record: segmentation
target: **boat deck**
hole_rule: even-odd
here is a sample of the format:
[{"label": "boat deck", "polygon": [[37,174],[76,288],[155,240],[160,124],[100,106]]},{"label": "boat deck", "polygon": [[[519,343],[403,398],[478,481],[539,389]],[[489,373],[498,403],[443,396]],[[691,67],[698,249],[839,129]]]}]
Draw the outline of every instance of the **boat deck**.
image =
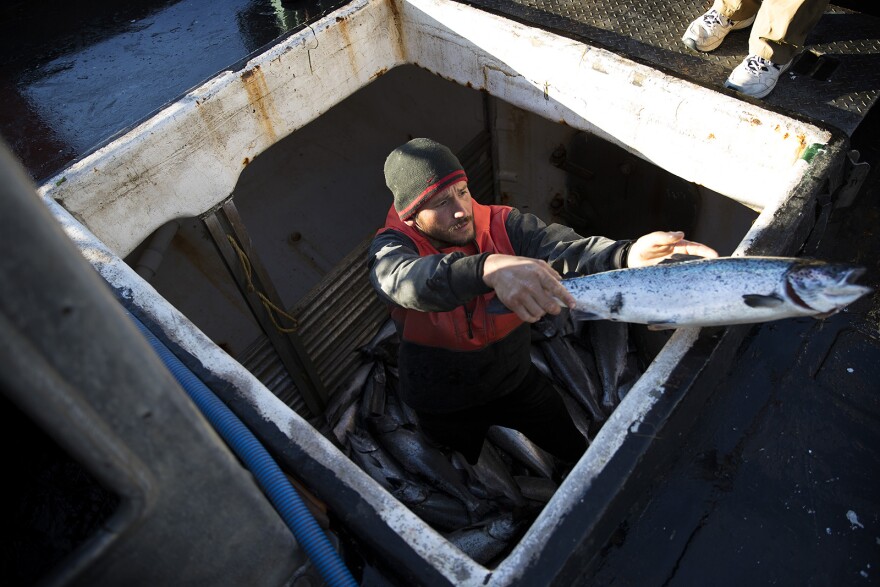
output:
[{"label": "boat deck", "polygon": [[[597,564],[584,572],[584,585],[880,585],[880,309],[880,150],[876,101],[880,87],[880,19],[832,6],[807,41],[817,63],[786,76],[764,103],[843,130],[873,168],[853,206],[835,211],[823,241],[811,244],[814,257],[862,263],[868,270],[863,281],[877,289],[844,312],[822,321],[796,319],[754,327],[739,353],[736,365],[703,408],[666,473],[634,507]],[[186,0],[131,3],[107,17],[100,12],[58,7],[47,30],[44,16],[16,1],[0,21],[6,48],[1,67],[3,104],[0,131],[35,179],[44,178],[226,66],[245,57],[279,33],[277,21],[266,17],[268,3],[225,0],[204,8]],[[660,2],[656,0],[522,1],[476,0],[470,4],[590,42],[721,91],[725,77],[747,52],[747,31],[736,32],[713,54],[692,53],[678,42],[682,29],[709,4],[701,1]],[[162,45],[149,28],[132,25],[137,18],[171,18],[171,11],[191,34],[178,33],[170,24]],[[114,59],[97,66],[79,50],[102,43],[115,47]],[[116,107],[97,95],[121,84],[135,84]],[[51,115],[38,109],[35,100],[46,91],[57,98]],[[332,7],[318,3],[300,3],[309,19]],[[123,66],[138,75],[114,76],[114,68]]]},{"label": "boat deck", "polygon": [[[469,0],[469,4],[605,48],[632,59],[721,91],[728,75],[748,54],[749,28],[731,32],[719,48],[709,54],[692,51],[683,45],[680,38],[688,24],[705,12],[710,3],[703,0],[682,0],[674,2],[658,0]],[[880,89],[880,19],[831,4],[806,40],[806,47],[764,102],[773,107],[833,126],[851,135],[877,99]]]}]

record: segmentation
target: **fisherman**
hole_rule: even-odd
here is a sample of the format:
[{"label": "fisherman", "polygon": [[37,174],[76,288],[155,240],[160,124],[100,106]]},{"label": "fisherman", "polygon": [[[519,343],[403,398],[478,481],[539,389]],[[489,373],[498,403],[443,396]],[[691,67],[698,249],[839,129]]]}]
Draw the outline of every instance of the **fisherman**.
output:
[{"label": "fisherman", "polygon": [[[401,339],[398,358],[400,393],[405,402],[416,412],[422,432],[437,445],[459,451],[471,465],[477,463],[489,426],[497,425],[517,430],[567,465],[576,462],[587,447],[551,382],[539,372],[530,360],[531,325],[546,314],[558,315],[561,303],[573,309],[575,301],[560,279],[620,268],[653,265],[676,253],[713,257],[718,255],[711,247],[685,240],[682,232],[653,232],[634,241],[616,241],[597,236],[585,238],[559,223],[547,225],[537,217],[507,206],[481,205],[472,199],[463,165],[447,147],[427,138],[416,138],[395,149],[386,159],[383,173],[394,200],[383,227],[374,238],[369,251],[370,280],[381,298],[388,302]],[[488,303],[495,297],[511,312],[496,312]]]}]

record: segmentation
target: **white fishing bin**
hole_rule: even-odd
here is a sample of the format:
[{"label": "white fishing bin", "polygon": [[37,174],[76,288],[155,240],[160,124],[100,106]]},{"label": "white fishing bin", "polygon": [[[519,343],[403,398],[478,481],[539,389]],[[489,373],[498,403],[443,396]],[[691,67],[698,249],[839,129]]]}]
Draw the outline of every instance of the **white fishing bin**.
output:
[{"label": "white fishing bin", "polygon": [[[568,224],[585,214],[609,224],[605,237],[632,238],[631,231],[686,229],[688,237],[714,246],[722,255],[793,255],[806,253],[846,181],[848,139],[837,131],[792,118],[719,89],[701,86],[582,42],[454,2],[442,0],[355,0],[232,69],[222,72],[47,181],[38,191],[68,234],[128,309],[140,318],[241,417],[289,473],[321,500],[350,535],[403,584],[474,586],[573,584],[584,572],[679,443],[750,328],[680,329],[671,334],[542,512],[505,559],[491,569],[474,562],[402,505],[313,427],[322,404],[351,374],[357,347],[369,340],[386,316],[371,290],[362,288],[364,246],[382,224],[391,200],[381,172],[389,150],[416,136],[434,137],[465,157],[482,183],[476,194]],[[620,189],[632,163],[619,169],[591,168],[591,155],[614,149],[642,169],[658,169],[670,187],[645,200]],[[265,333],[267,316],[279,327],[299,327],[301,338],[285,347],[287,370],[255,366],[254,355],[278,342]],[[231,273],[246,286],[262,287],[275,305],[259,319]],[[614,172],[620,180],[605,191],[573,194],[573,188]],[[680,190],[686,190],[700,206],[681,207]],[[575,146],[598,145],[576,157]]]}]

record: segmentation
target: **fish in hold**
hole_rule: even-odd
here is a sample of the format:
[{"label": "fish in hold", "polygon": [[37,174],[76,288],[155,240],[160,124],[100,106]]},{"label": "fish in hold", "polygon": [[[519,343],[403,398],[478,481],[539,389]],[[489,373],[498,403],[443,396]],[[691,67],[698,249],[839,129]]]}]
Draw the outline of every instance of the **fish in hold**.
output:
[{"label": "fish in hold", "polygon": [[332,425],[337,422],[350,406],[360,398],[362,394],[364,385],[372,370],[372,363],[364,363],[358,367],[339,389],[332,394],[324,413],[325,420]]},{"label": "fish in hold", "polygon": [[392,495],[399,500],[420,517],[434,527],[446,531],[456,530],[470,525],[470,516],[461,501],[442,492],[434,491],[430,488],[412,481],[392,478],[388,480],[393,488]]},{"label": "fish in hold", "polygon": [[599,398],[601,394],[599,390],[600,383],[594,366],[581,360],[573,346],[573,342],[567,337],[558,336],[537,343],[542,349],[555,376],[554,379],[578,401],[582,404],[594,421],[601,422],[605,420],[606,416],[599,404]]},{"label": "fish in hold", "polygon": [[563,284],[577,301],[574,318],[646,324],[651,329],[715,326],[763,322],[787,318],[808,316],[823,318],[834,314],[872,290],[855,282],[864,272],[864,268],[846,263],[831,263],[818,260],[784,257],[725,257],[708,259],[685,256],[684,260],[675,257],[655,266],[615,270],[563,280]]},{"label": "fish in hold", "polygon": [[418,430],[408,426],[402,426],[380,435],[377,440],[401,465],[404,470],[423,480],[430,485],[455,497],[462,501],[471,515],[472,521],[476,521],[485,516],[489,509],[486,503],[480,500],[469,491],[457,470],[453,467],[448,458],[441,450],[428,443]]},{"label": "fish in hold", "polygon": [[514,479],[518,486],[523,496],[528,499],[538,501],[545,503],[549,502],[558,488],[558,485],[553,480],[544,478],[528,476],[515,476]]},{"label": "fish in hold", "polygon": [[351,432],[355,430],[358,424],[357,419],[357,415],[359,406],[356,404],[351,404],[342,414],[338,419],[336,423],[330,431],[331,437],[325,430],[324,434],[332,440],[338,441],[341,448],[345,448],[347,441],[347,435]]},{"label": "fish in hold", "polygon": [[552,478],[556,471],[556,463],[554,457],[536,445],[522,433],[516,430],[500,426],[494,425],[489,428],[487,438],[500,449],[533,472],[548,478]]},{"label": "fish in hold", "polygon": [[595,363],[601,379],[602,389],[601,406],[609,415],[620,401],[618,392],[624,380],[625,373],[630,364],[628,359],[629,349],[629,325],[625,323],[620,323],[608,321],[593,321],[588,323],[587,333],[594,353]]},{"label": "fish in hold", "polygon": [[361,429],[355,429],[348,433],[347,439],[351,448],[349,455],[352,461],[359,465],[362,469],[389,491],[392,489],[392,479],[402,480],[407,478],[406,473],[400,464],[375,441],[370,434]]},{"label": "fish in hold", "polygon": [[583,408],[577,400],[569,394],[560,392],[560,395],[575,426],[582,435],[588,444],[592,442],[591,429],[591,420],[587,415]]},{"label": "fish in hold", "polygon": [[526,525],[526,521],[516,518],[512,513],[506,513],[497,517],[472,526],[460,529],[446,535],[449,541],[480,564],[488,564],[502,554],[521,533]]},{"label": "fish in hold", "polygon": [[491,498],[502,496],[518,507],[526,504],[512,477],[508,466],[492,443],[484,442],[476,465],[470,465],[459,452],[453,454],[453,464],[464,471],[489,493],[486,497]]}]

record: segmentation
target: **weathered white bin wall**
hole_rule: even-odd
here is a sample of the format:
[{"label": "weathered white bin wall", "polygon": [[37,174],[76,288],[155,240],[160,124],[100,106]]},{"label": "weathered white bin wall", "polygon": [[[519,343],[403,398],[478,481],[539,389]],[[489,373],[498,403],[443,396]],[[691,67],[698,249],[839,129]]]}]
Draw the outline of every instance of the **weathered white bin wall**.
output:
[{"label": "weathered white bin wall", "polygon": [[827,144],[831,137],[829,132],[641,65],[610,52],[446,0],[407,0],[402,11],[407,59],[460,84],[487,90],[491,95],[539,115],[597,135],[623,147],[674,174],[759,210],[786,195],[791,186],[787,172],[807,147],[815,143]]},{"label": "weathered white bin wall", "polygon": [[224,72],[115,141],[67,169],[41,187],[41,193],[63,204],[117,254],[124,257],[157,227],[174,218],[199,215],[229,196],[243,167],[272,144],[311,121],[389,69],[408,62],[419,65],[443,77],[479,89],[530,112],[606,138],[670,172],[758,209],[785,196],[792,183],[788,171],[808,145],[830,141],[828,132],[667,75],[599,49],[446,0],[356,0],[250,61],[242,71]]},{"label": "weathered white bin wall", "polygon": [[356,0],[249,61],[241,71],[226,71],[186,95],[128,133],[63,171],[40,188],[40,193],[59,202],[120,257],[124,257],[158,227],[171,219],[201,215],[230,195],[244,166],[274,143],[307,124],[386,71],[404,63],[393,2],[382,0]]},{"label": "weathered white bin wall", "polygon": [[96,270],[117,292],[125,292],[126,299],[152,322],[163,327],[162,334],[175,345],[188,353],[208,371],[223,380],[231,383],[242,400],[254,407],[263,418],[288,436],[291,442],[306,451],[312,459],[336,473],[340,483],[355,490],[368,505],[375,510],[391,529],[406,540],[416,552],[449,579],[450,585],[474,586],[486,585],[484,578],[491,573],[462,552],[397,500],[296,413],[285,404],[248,371],[215,344],[130,267],[63,207],[49,199],[45,199],[47,205],[66,233]]}]

